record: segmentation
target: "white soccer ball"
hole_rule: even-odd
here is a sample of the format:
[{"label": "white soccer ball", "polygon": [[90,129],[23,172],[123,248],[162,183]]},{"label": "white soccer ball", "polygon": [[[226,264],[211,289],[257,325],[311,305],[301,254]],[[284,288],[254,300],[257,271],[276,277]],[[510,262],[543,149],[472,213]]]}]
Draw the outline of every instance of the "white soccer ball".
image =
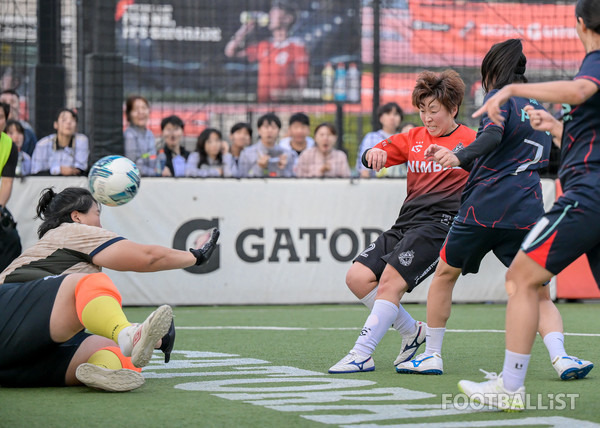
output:
[{"label": "white soccer ball", "polygon": [[115,155],[100,158],[91,168],[88,177],[89,187],[92,194],[97,201],[108,206],[117,206],[122,205],[132,200],[139,190],[140,184],[140,173],[135,163],[126,157]]}]

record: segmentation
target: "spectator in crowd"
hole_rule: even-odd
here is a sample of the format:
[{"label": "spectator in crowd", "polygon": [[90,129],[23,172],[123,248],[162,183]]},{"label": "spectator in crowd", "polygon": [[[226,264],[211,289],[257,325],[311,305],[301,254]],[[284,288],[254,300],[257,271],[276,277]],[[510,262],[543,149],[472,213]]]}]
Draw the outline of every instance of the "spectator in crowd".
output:
[{"label": "spectator in crowd", "polygon": [[10,105],[10,112],[7,119],[18,120],[24,129],[25,139],[21,150],[31,156],[35,147],[37,140],[35,133],[31,125],[27,121],[20,119],[20,95],[13,89],[5,89],[0,94],[0,101]]},{"label": "spectator in crowd", "polygon": [[139,95],[130,95],[126,101],[126,115],[129,125],[124,131],[125,149],[125,156],[136,163],[137,166],[142,176],[155,176],[157,168],[156,163],[156,147],[155,138],[148,126],[150,111],[149,104],[146,98]]},{"label": "spectator in crowd", "polygon": [[18,159],[18,149],[7,134],[3,132],[10,110],[10,105],[6,103],[0,102],[0,271],[4,270],[21,252],[21,247],[20,238],[16,228],[16,224],[6,206],[10,198]]},{"label": "spectator in crowd", "polygon": [[224,157],[225,167],[224,165],[225,171],[229,171],[230,175],[228,176],[239,177],[238,169],[239,159],[242,151],[252,143],[252,129],[249,123],[239,122],[231,126],[230,135],[231,145],[229,149],[230,156]]},{"label": "spectator in crowd", "polygon": [[258,102],[276,101],[286,97],[286,89],[306,87],[309,70],[309,58],[304,42],[298,38],[290,36],[291,29],[296,20],[297,6],[293,0],[273,0],[268,18],[268,27],[272,35],[270,39],[252,43],[257,25],[256,20],[251,18],[240,27],[225,47],[225,56],[245,58],[250,62],[258,62],[257,98]]},{"label": "spectator in crowd", "polygon": [[282,138],[279,143],[280,146],[289,150],[294,150],[299,156],[305,149],[314,147],[315,141],[310,136],[310,124],[309,117],[305,114],[300,112],[291,115],[289,121],[288,134],[289,136]]},{"label": "spectator in crowd", "polygon": [[31,174],[49,175],[60,175],[69,176],[84,175],[88,169],[89,147],[88,139],[85,135],[77,133],[77,129],[78,115],[73,109],[63,108],[58,113],[54,126],[56,133],[45,137],[38,141],[32,156],[31,169]]},{"label": "spectator in crowd", "polygon": [[[185,176],[186,161],[190,153],[182,145],[182,141],[184,134],[184,124],[181,118],[175,115],[172,115],[164,118],[161,122],[161,129],[162,133],[163,147],[159,150],[159,154],[157,158],[157,175],[165,177],[181,177]],[[164,158],[162,155],[164,152]]]},{"label": "spectator in crowd", "polygon": [[[226,176],[231,177],[232,171],[225,171],[225,165],[224,158],[229,158],[233,155],[229,153],[223,154],[223,144],[222,135],[220,131],[214,128],[206,128],[199,136],[197,141],[196,150],[188,158],[185,171],[187,177],[221,177]],[[230,160],[227,164],[231,164]]]},{"label": "spectator in crowd", "polygon": [[350,170],[346,154],[342,151],[335,148],[337,137],[337,131],[334,125],[330,123],[320,123],[315,130],[315,140],[316,146],[305,150],[301,153],[296,164],[295,172],[297,177],[350,177]]},{"label": "spectator in crowd", "polygon": [[273,113],[267,113],[259,118],[257,124],[259,137],[259,141],[242,151],[239,162],[239,170],[238,172],[240,177],[293,177],[293,166],[295,162],[296,153],[281,147],[277,144],[279,134],[281,127],[281,122],[278,116]]},{"label": "spectator in crowd", "polygon": [[379,107],[378,112],[378,118],[381,128],[376,131],[367,133],[360,144],[357,156],[356,170],[361,178],[370,178],[376,176],[376,172],[367,168],[363,165],[361,160],[364,152],[394,134],[398,132],[398,128],[403,118],[403,112],[400,106],[394,102],[390,102]]},{"label": "spectator in crowd", "polygon": [[16,177],[30,175],[31,167],[31,156],[27,153],[23,151],[23,146],[25,139],[25,130],[20,121],[11,119],[6,122],[5,132],[11,139],[19,151],[18,155],[18,159],[15,172]]}]

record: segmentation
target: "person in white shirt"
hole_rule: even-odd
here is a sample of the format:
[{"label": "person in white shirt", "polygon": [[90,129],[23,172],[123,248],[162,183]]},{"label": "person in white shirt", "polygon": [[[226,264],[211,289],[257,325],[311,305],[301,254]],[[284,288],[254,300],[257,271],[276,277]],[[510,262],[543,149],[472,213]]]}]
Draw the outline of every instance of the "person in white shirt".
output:
[{"label": "person in white shirt", "polygon": [[85,175],[88,168],[89,148],[89,144],[87,136],[77,133],[78,115],[73,109],[63,108],[58,112],[54,127],[56,133],[45,137],[38,141],[32,155],[31,164],[31,175],[43,174],[70,176]]}]

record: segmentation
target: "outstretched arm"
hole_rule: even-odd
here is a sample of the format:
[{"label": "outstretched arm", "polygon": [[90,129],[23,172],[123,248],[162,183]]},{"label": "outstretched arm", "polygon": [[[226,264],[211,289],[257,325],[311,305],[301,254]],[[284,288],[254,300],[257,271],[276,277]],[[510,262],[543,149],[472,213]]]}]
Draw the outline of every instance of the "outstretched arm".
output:
[{"label": "outstretched arm", "polygon": [[210,233],[208,240],[199,248],[188,251],[183,251],[157,245],[143,245],[126,240],[122,240],[114,243],[101,251],[93,257],[93,263],[100,266],[119,271],[150,272],[184,268],[205,263],[210,257],[216,247],[219,234],[218,229],[213,229]]},{"label": "outstretched arm", "polygon": [[542,102],[561,103],[565,103],[573,105],[578,105],[584,102],[598,91],[598,86],[594,83],[586,79],[581,78],[576,80],[568,81],[555,81],[539,83],[525,84],[513,84],[507,85],[487,100],[478,110],[473,113],[472,117],[477,117],[486,112],[492,121],[499,125],[505,120],[501,114],[500,107],[511,97],[517,97],[532,98]]}]

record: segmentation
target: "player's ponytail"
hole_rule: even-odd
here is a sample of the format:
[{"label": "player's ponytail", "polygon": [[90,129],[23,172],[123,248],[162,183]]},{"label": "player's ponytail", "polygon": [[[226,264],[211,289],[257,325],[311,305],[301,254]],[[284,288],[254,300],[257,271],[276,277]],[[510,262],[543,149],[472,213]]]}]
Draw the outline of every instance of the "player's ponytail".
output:
[{"label": "player's ponytail", "polygon": [[38,237],[42,238],[46,232],[57,227],[66,222],[72,224],[71,212],[78,211],[82,213],[87,213],[94,203],[96,202],[90,192],[86,188],[73,187],[69,187],[57,194],[52,188],[47,188],[43,190],[36,209],[36,218],[40,218],[42,222],[38,229]]},{"label": "player's ponytail", "polygon": [[518,82],[525,83],[528,81],[525,75],[527,60],[523,52],[523,47],[520,39],[510,39],[503,42],[493,45],[484,58],[481,66],[482,84],[485,91],[488,92],[494,89],[500,89],[509,84]]},{"label": "player's ponytail", "polygon": [[600,34],[600,15],[598,12],[600,9],[600,0],[578,0],[576,6],[575,13],[577,18],[582,18],[583,21],[586,27],[596,33]]}]

